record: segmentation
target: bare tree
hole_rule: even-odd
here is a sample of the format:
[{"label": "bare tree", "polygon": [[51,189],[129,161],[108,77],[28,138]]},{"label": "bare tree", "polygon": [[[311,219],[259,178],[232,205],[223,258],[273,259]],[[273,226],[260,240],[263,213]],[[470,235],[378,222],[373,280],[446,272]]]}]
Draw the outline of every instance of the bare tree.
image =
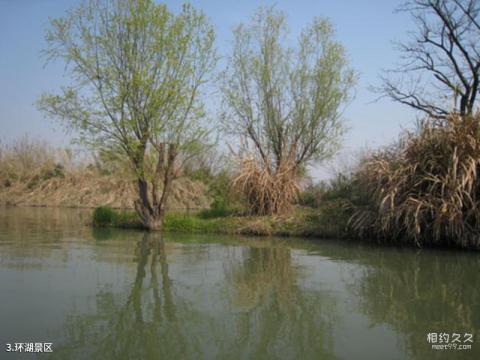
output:
[{"label": "bare tree", "polygon": [[405,3],[399,10],[407,12],[412,16],[417,27],[416,31],[411,34],[412,40],[398,45],[402,55],[402,63],[398,69],[388,71],[387,75],[383,77],[383,85],[379,90],[395,101],[402,103],[436,118],[443,118],[448,114],[453,112],[462,115],[468,115],[475,111],[479,91],[480,69],[480,1],[476,0],[412,0]]},{"label": "bare tree", "polygon": [[209,74],[215,66],[214,31],[204,15],[186,4],[178,15],[172,14],[165,5],[157,4],[152,0],[86,0],[80,6],[61,18],[53,19],[45,36],[49,46],[45,52],[49,58],[65,60],[73,85],[63,89],[60,95],[44,94],[39,101],[39,108],[48,115],[60,119],[63,125],[76,131],[80,141],[95,149],[114,152],[128,159],[137,179],[138,195],[135,208],[143,223],[148,229],[160,229],[172,183],[177,173],[179,158],[186,158],[185,153],[199,150],[197,145],[205,141],[208,132],[203,120],[205,113],[200,94]]}]

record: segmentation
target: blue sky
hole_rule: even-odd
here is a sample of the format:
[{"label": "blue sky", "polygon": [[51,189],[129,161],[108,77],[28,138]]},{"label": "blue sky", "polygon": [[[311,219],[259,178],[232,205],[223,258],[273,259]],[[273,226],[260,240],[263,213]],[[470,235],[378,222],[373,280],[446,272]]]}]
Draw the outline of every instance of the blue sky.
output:
[{"label": "blue sky", "polygon": [[[247,21],[259,5],[274,5],[288,14],[289,25],[294,36],[315,16],[329,17],[337,31],[337,38],[346,48],[353,68],[359,73],[359,82],[356,89],[356,97],[344,113],[349,131],[345,138],[343,153],[347,154],[366,146],[373,148],[392,142],[403,128],[412,128],[416,115],[406,107],[384,99],[374,102],[377,96],[369,91],[369,87],[379,83],[378,77],[382,69],[392,67],[398,60],[398,53],[394,50],[392,41],[404,39],[413,26],[407,14],[393,12],[402,1],[386,0],[336,0],[279,0],[275,1],[231,0],[197,0],[191,2],[196,8],[200,8],[207,14],[217,30],[217,47],[221,56],[229,51],[232,39],[231,30],[238,23]],[[44,67],[44,61],[40,56],[41,49],[45,48],[44,31],[50,17],[61,16],[69,8],[78,4],[79,0],[0,0],[0,139],[8,141],[26,134],[48,140],[56,146],[67,146],[70,140],[56,123],[44,118],[36,109],[34,103],[43,91],[54,92],[69,79],[63,76],[64,68],[60,62]],[[175,12],[183,1],[165,1]],[[314,174],[321,176],[323,170],[317,169]]]}]

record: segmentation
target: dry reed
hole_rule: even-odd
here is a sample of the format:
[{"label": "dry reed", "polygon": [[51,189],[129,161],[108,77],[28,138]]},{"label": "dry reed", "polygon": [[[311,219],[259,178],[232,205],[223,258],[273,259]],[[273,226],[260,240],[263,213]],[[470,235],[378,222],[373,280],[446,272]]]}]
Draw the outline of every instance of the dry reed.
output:
[{"label": "dry reed", "polygon": [[428,120],[421,124],[418,134],[409,134],[395,147],[377,154],[366,160],[357,175],[357,180],[371,199],[371,203],[356,210],[350,221],[351,228],[362,237],[372,237],[382,241],[413,243],[419,246],[427,245],[458,246],[464,248],[480,248],[480,147],[479,126],[480,116],[461,118],[455,114],[443,121]]},{"label": "dry reed", "polygon": [[[93,207],[106,205],[121,208],[132,208],[137,195],[134,179],[125,163],[120,160],[107,156],[91,156],[95,154],[67,149],[60,149],[54,148],[44,141],[36,140],[25,136],[17,140],[9,143],[0,143],[0,204],[32,206]],[[199,181],[193,181],[187,178],[181,178],[176,181],[172,189],[172,195],[169,200],[169,209],[177,211],[189,210],[193,211],[208,207],[211,200],[208,196],[206,185]]]},{"label": "dry reed", "polygon": [[255,215],[264,215],[281,214],[285,213],[290,209],[292,202],[296,199],[299,190],[297,170],[292,161],[283,161],[274,171],[268,164],[263,164],[255,159],[252,155],[239,158],[238,172],[233,182],[233,187],[237,189],[245,195],[249,213]]}]

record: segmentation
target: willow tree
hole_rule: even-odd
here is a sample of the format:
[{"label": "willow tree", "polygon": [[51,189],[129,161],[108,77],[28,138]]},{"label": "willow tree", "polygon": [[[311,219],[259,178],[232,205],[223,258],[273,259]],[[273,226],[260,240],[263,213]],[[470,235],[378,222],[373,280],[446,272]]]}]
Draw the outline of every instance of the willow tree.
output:
[{"label": "willow tree", "polygon": [[333,27],[327,19],[316,18],[300,34],[295,46],[288,46],[288,30],[284,13],[270,8],[261,8],[247,25],[241,24],[234,31],[234,46],[223,78],[222,91],[224,95],[225,111],[224,121],[228,132],[239,136],[241,145],[240,154],[241,161],[239,174],[235,182],[246,194],[252,213],[261,214],[279,213],[286,210],[296,193],[299,175],[305,167],[315,161],[325,160],[333,155],[338,148],[344,128],[340,115],[343,107],[350,98],[355,78],[353,71],[349,68],[344,48],[334,37]]},{"label": "willow tree", "polygon": [[198,146],[209,136],[203,120],[205,115],[201,98],[201,92],[208,77],[215,65],[214,32],[204,15],[186,4],[178,14],[171,13],[165,5],[158,5],[152,0],[89,0],[62,17],[51,20],[46,36],[48,47],[45,51],[47,59],[59,59],[65,61],[72,82],[71,86],[62,88],[60,94],[43,94],[39,101],[39,108],[49,115],[61,120],[66,127],[74,130],[81,142],[95,149],[114,152],[124,157],[131,166],[136,177],[138,192],[135,208],[143,223],[148,229],[160,229],[164,217],[166,203],[175,177],[178,172],[178,160],[183,154],[198,150]]}]

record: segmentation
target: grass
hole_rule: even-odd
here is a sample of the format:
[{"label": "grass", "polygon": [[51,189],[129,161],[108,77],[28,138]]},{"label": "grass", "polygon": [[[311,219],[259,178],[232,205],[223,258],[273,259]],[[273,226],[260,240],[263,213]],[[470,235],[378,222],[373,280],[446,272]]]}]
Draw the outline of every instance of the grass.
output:
[{"label": "grass", "polygon": [[97,228],[108,227],[131,228],[137,228],[141,229],[143,226],[138,217],[137,214],[131,211],[121,210],[116,210],[111,208],[107,206],[102,206],[95,208],[92,217],[92,225]]},{"label": "grass", "polygon": [[[329,212],[322,215],[322,210],[295,207],[289,216],[224,216],[212,217],[210,213],[206,218],[203,212],[195,214],[170,213],[166,215],[163,226],[163,231],[198,234],[226,234],[266,236],[294,236],[331,238],[346,237],[346,232],[340,226],[346,221],[336,223],[328,220],[323,217],[330,216]],[[141,222],[135,213],[122,211],[102,207],[95,210],[93,216],[93,226],[100,227],[142,228]]]}]

